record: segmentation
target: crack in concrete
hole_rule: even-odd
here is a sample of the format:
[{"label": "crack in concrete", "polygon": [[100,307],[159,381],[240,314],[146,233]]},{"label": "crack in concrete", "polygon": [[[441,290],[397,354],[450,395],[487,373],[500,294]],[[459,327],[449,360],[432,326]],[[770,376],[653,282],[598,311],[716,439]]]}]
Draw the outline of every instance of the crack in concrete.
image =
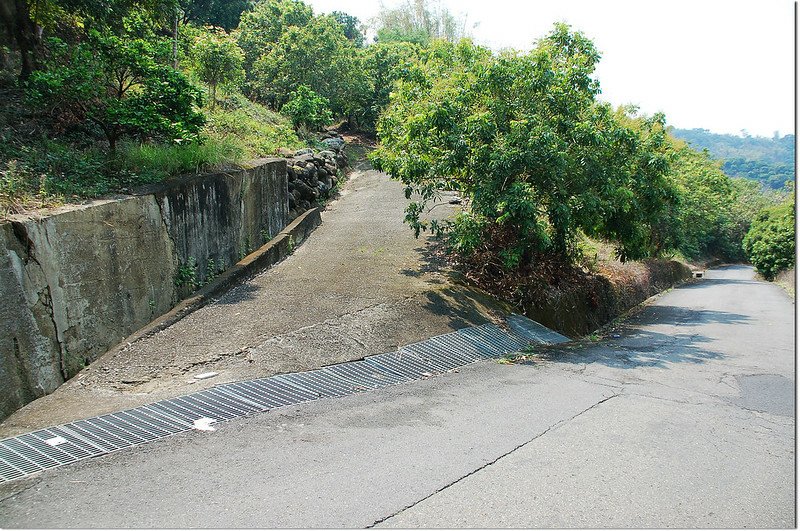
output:
[{"label": "crack in concrete", "polygon": [[377,520],[364,528],[370,529],[383,522],[395,517],[432,497],[441,492],[455,485],[465,479],[489,467],[543,436],[549,432],[562,426],[602,404],[621,395],[619,393],[615,393],[610,396],[605,397],[592,405],[569,418],[561,420],[547,427],[545,430],[503,454],[441,487],[420,499],[393,513]]}]

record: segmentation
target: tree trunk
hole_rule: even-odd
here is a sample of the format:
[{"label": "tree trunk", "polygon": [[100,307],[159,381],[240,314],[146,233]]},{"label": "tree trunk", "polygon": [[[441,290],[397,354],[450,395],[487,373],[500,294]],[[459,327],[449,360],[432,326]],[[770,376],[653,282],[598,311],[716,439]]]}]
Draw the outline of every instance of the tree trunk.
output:
[{"label": "tree trunk", "polygon": [[30,10],[25,0],[0,0],[0,17],[7,30],[8,34],[13,38],[19,49],[21,61],[21,69],[19,79],[24,82],[36,68],[36,46],[38,42],[38,36],[36,25],[30,16]]},{"label": "tree trunk", "polygon": [[173,68],[177,70],[178,66],[178,32],[179,12],[177,8],[176,10],[173,27],[173,41],[172,45],[173,61]]}]

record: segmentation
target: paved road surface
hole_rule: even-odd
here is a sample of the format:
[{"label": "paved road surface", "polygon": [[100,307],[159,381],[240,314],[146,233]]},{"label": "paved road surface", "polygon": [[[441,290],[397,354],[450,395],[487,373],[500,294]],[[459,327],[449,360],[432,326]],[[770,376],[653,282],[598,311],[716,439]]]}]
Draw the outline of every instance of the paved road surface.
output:
[{"label": "paved road surface", "polygon": [[218,431],[189,433],[48,472],[1,490],[0,525],[9,527],[464,527],[795,527],[794,307],[778,287],[753,280],[751,269],[739,266],[712,271],[707,279],[668,292],[600,343],[539,351],[529,364],[507,365],[486,361],[441,377],[334,400],[320,400],[218,425]]}]

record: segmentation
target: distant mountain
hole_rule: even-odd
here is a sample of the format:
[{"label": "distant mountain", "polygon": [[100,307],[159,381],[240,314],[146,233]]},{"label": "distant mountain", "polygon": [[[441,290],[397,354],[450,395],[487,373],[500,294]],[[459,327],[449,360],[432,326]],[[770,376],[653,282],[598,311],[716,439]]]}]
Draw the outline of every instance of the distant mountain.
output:
[{"label": "distant mountain", "polygon": [[787,180],[794,180],[795,135],[776,136],[772,138],[758,137],[746,135],[742,137],[726,134],[716,134],[704,129],[683,129],[671,128],[671,133],[677,138],[684,140],[694,148],[700,150],[706,149],[713,158],[723,161],[722,169],[727,175],[735,177],[744,177],[762,182],[764,186],[775,189],[781,189]]}]

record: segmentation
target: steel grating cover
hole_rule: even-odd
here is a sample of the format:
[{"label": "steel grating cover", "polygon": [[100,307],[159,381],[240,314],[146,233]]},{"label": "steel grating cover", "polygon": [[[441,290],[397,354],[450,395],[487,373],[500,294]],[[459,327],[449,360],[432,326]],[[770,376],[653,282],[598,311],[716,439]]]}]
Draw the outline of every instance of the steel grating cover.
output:
[{"label": "steel grating cover", "polygon": [[571,339],[550,329],[526,317],[516,314],[511,314],[506,318],[506,322],[513,331],[520,336],[531,341],[544,344],[553,344],[567,342]]},{"label": "steel grating cover", "polygon": [[19,479],[34,473],[135,446],[197,428],[199,422],[219,422],[322,398],[335,398],[421,379],[481,360],[505,356],[531,343],[551,344],[565,341],[569,339],[523,316],[512,314],[507,319],[507,328],[489,323],[460,330],[401,347],[397,351],[369,356],[361,360],[342,363],[304,372],[277,375],[266,378],[218,385],[208,389],[126,410],[85,419],[0,440],[0,483]]}]

